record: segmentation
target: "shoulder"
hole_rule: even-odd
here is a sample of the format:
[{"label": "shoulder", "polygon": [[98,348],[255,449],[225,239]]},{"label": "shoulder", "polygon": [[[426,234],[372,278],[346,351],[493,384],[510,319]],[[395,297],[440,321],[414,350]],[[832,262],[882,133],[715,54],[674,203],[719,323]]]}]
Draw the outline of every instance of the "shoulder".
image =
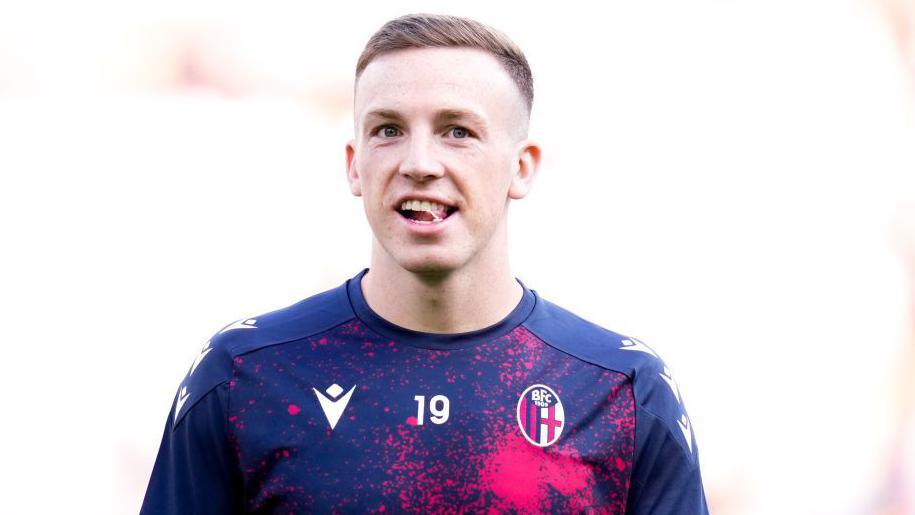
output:
[{"label": "shoulder", "polygon": [[[626,375],[631,382],[635,406],[642,420],[653,424],[659,424],[678,440],[685,453],[693,454],[694,440],[680,390],[670,370],[658,353],[639,339],[606,329],[544,299],[538,295],[535,308],[530,317],[523,324],[526,328],[545,343],[565,353],[597,366]],[[650,424],[641,424],[643,428]]]},{"label": "shoulder", "polygon": [[308,298],[290,306],[263,314],[237,320],[224,326],[204,344],[194,359],[180,387],[175,401],[174,424],[178,425],[183,417],[201,399],[219,385],[227,383],[232,379],[234,359],[242,355],[266,347],[293,341],[326,331],[353,318],[353,314],[344,285]]},{"label": "shoulder", "polygon": [[315,295],[284,308],[233,322],[220,329],[210,340],[213,346],[223,348],[227,354],[233,358],[260,348],[305,338],[332,328],[353,318],[354,316],[346,291],[345,284],[341,286]]},{"label": "shoulder", "polygon": [[537,295],[535,308],[523,325],[527,329],[547,344],[582,360],[601,367],[623,373],[633,380],[647,371],[655,371],[663,368],[663,362],[655,351],[639,340],[610,330],[588,321],[569,311]]}]

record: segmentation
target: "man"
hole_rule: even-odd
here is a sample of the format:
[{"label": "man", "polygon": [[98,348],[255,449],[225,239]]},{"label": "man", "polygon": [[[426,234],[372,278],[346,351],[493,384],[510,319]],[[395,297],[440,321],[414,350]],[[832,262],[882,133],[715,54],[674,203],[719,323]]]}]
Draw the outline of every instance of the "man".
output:
[{"label": "man", "polygon": [[206,344],[179,389],[141,512],[148,513],[505,511],[509,512],[706,513],[695,442],[676,384],[654,352],[642,343],[595,326],[550,303],[512,277],[508,262],[506,220],[509,201],[523,198],[529,192],[540,160],[540,148],[526,137],[533,93],[530,69],[521,51],[505,36],[469,19],[413,14],[389,22],[371,38],[357,64],[355,95],[355,137],[346,147],[347,174],[352,194],[361,197],[374,237],[370,268],[338,287],[281,310],[229,324]]}]

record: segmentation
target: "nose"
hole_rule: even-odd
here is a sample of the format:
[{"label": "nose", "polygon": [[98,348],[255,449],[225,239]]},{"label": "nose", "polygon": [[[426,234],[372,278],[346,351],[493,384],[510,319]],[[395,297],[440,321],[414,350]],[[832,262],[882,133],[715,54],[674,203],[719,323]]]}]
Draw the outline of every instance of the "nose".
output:
[{"label": "nose", "polygon": [[444,166],[436,155],[435,142],[429,137],[421,135],[414,135],[410,140],[406,155],[400,164],[399,172],[404,175],[418,182],[423,182],[440,177],[444,174]]}]

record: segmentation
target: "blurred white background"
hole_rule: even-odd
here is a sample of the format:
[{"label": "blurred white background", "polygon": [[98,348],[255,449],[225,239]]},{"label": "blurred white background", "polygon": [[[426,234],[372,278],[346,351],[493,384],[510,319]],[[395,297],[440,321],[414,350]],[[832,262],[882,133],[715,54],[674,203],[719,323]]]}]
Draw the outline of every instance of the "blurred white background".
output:
[{"label": "blurred white background", "polygon": [[0,310],[3,314],[0,377],[0,513],[137,513],[175,390],[203,342],[227,322],[281,307],[341,283],[368,264],[370,235],[359,200],[349,195],[344,176],[344,144],[352,135],[351,88],[356,58],[368,37],[386,20],[412,11],[440,12],[472,17],[505,31],[524,49],[533,68],[536,94],[531,134],[542,142],[546,157],[533,195],[511,207],[515,274],[543,296],[611,329],[639,337],[659,350],[677,376],[697,432],[704,478],[713,514],[816,514],[915,513],[904,482],[913,482],[914,425],[905,426],[913,383],[900,382],[912,349],[912,284],[901,255],[915,261],[915,138],[912,7],[908,0],[739,0],[566,2],[548,8],[525,2],[410,2],[322,5],[293,2],[2,1],[0,11]]}]

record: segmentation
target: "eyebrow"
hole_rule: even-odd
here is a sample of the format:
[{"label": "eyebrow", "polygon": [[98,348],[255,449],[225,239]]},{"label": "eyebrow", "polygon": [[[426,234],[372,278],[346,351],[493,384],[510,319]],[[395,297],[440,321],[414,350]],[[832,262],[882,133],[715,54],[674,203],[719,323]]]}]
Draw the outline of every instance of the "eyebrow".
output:
[{"label": "eyebrow", "polygon": [[399,121],[403,119],[396,111],[388,109],[377,109],[367,113],[365,116],[365,119],[376,118]]},{"label": "eyebrow", "polygon": [[487,124],[484,118],[473,111],[460,109],[448,109],[437,112],[435,119],[438,122],[468,121],[482,128],[486,128]]}]

